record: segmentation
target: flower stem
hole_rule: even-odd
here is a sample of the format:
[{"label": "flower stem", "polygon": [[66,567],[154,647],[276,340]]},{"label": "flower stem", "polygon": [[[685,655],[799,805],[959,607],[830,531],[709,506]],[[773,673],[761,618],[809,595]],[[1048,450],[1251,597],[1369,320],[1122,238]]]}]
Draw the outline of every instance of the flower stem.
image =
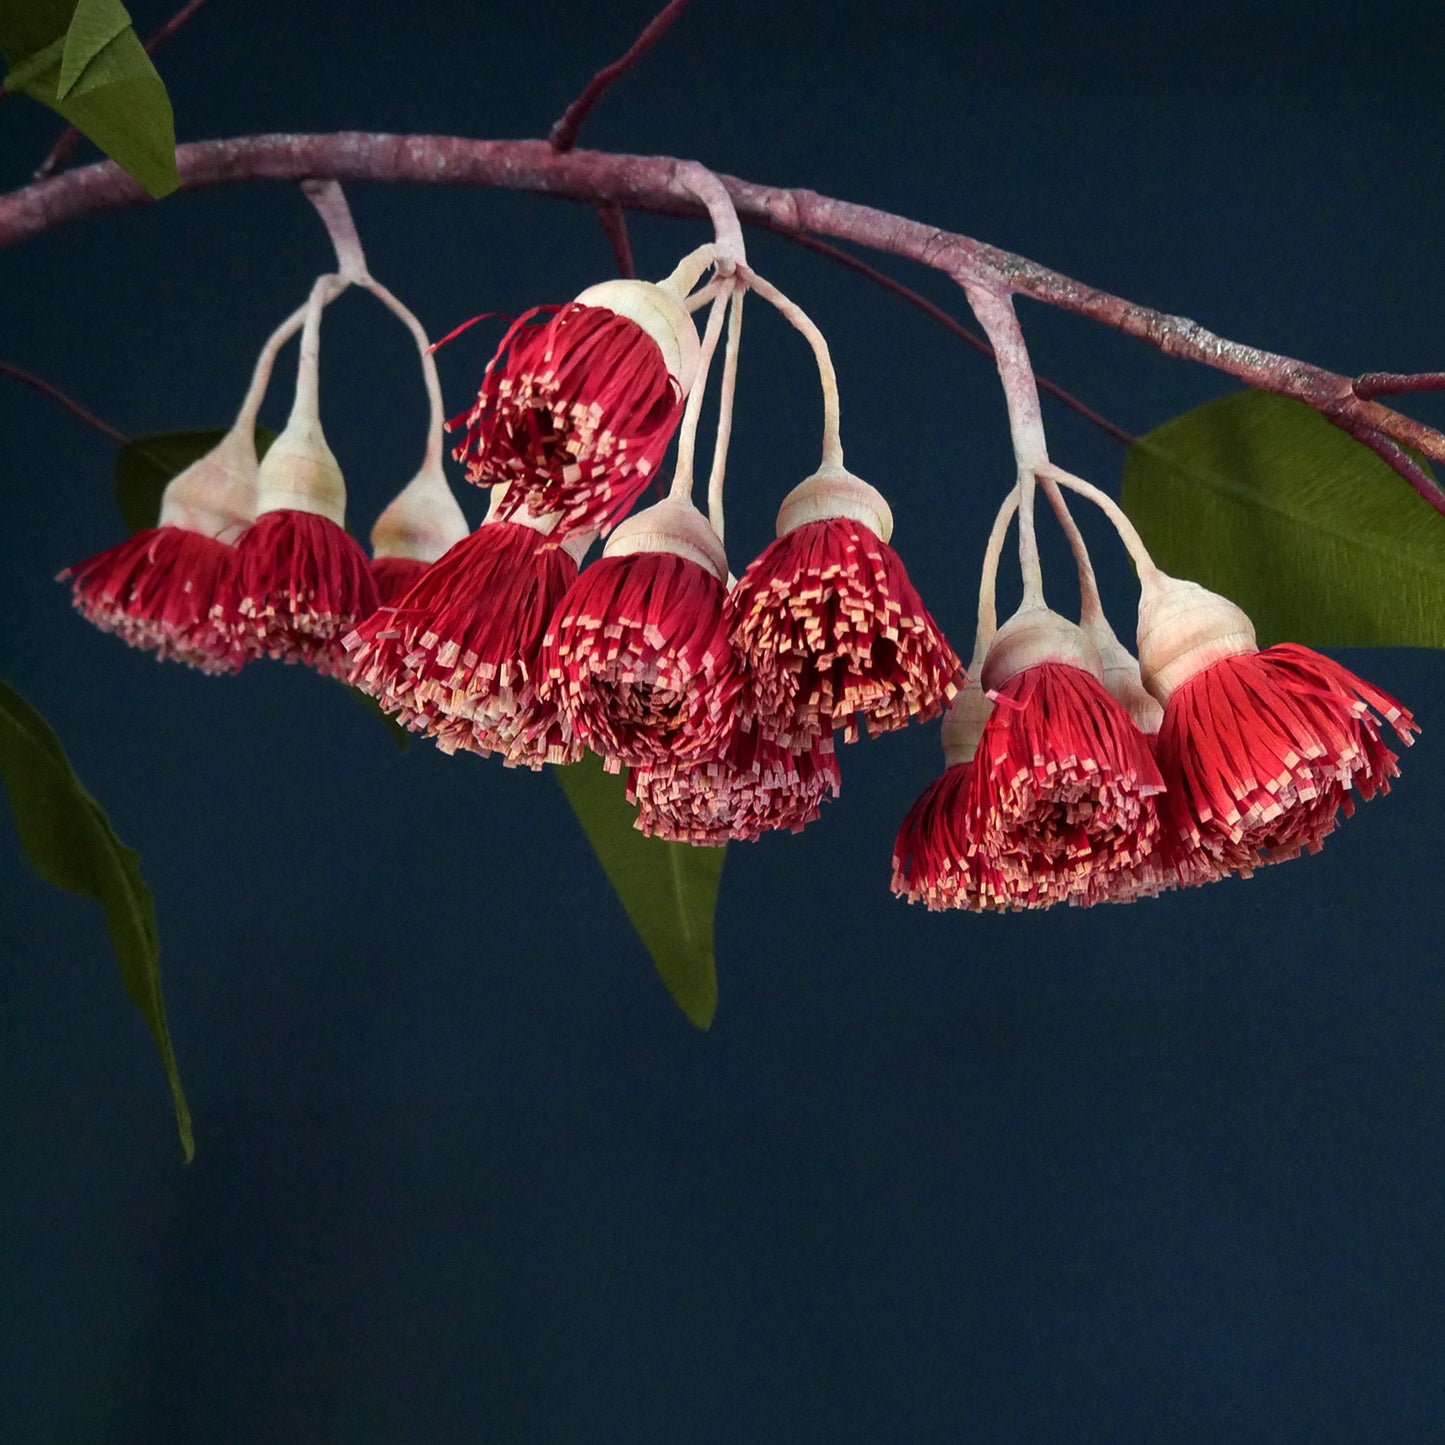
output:
[{"label": "flower stem", "polygon": [[728,297],[720,293],[712,304],[702,342],[697,374],[689,392],[679,433],[678,450],[673,481],[668,494],[673,499],[690,500],[693,484],[696,435],[704,394],[712,360],[721,333]]},{"label": "flower stem", "polygon": [[843,452],[840,434],[840,406],[836,374],[826,340],[817,326],[803,310],[746,264],[741,264],[738,269],[749,288],[757,292],[787,318],[790,323],[806,337],[815,353],[823,396],[824,416],[822,447],[822,466],[841,468],[843,464]]},{"label": "flower stem", "polygon": [[694,160],[679,163],[676,174],[678,181],[706,206],[714,227],[716,242],[715,260],[720,274],[729,275],[737,265],[746,265],[746,248],[740,221],[731,196],[714,173]]},{"label": "flower stem", "polygon": [[319,420],[319,361],[321,316],[333,289],[342,280],[335,273],[328,273],[318,278],[313,287],[306,307],[302,329],[295,393],[291,415],[292,420],[306,420],[314,422]]},{"label": "flower stem", "polygon": [[357,230],[342,188],[335,180],[304,180],[300,188],[314,206],[326,228],[335,250],[340,276],[347,281],[360,283],[368,277],[367,263]]},{"label": "flower stem", "polygon": [[1060,525],[1066,536],[1076,563],[1081,600],[1080,613],[1080,624],[1095,623],[1105,619],[1096,578],[1085,540],[1056,481],[1048,472],[1040,472],[1038,480],[1053,507]]},{"label": "flower stem", "polygon": [[1004,498],[996,515],[986,546],[980,577],[978,612],[973,656],[968,671],[976,676],[997,628],[997,608],[996,591],[997,571],[1010,522],[1019,505],[1020,489],[1016,484]]},{"label": "flower stem", "polygon": [[[277,355],[284,344],[303,327],[309,308],[309,303],[299,308],[277,327],[261,349],[254,367],[252,379],[238,412],[232,431],[247,430],[254,431],[260,407],[264,399]],[[346,288],[343,283],[327,299],[332,299]]]},{"label": "flower stem", "polygon": [[1041,471],[1060,484],[1092,500],[1111,521],[1135,564],[1141,583],[1157,580],[1161,575],[1138,531],[1119,505],[1107,493],[1052,463],[1046,463]]},{"label": "flower stem", "polygon": [[387,288],[368,274],[358,283],[379,300],[408,327],[417,346],[429,407],[429,422],[422,471],[441,470],[444,442],[445,411],[437,368],[426,331],[415,314]]},{"label": "flower stem", "polygon": [[727,453],[730,437],[741,335],[742,308],[746,289],[738,286],[733,292],[729,305],[728,330],[719,398],[719,414],[708,491],[708,510],[709,520],[720,541],[724,539],[723,487]]}]

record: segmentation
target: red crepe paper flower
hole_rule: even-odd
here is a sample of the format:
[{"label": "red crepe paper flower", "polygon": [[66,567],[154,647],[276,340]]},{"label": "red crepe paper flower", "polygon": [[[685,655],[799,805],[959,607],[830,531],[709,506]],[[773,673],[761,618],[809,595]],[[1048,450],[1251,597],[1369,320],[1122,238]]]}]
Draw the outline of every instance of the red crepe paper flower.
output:
[{"label": "red crepe paper flower", "polygon": [[567,550],[547,546],[547,538],[533,526],[493,519],[451,547],[399,600],[368,618],[345,641],[351,653],[351,680],[415,730],[429,733],[443,750],[500,754],[506,764],[530,766],[577,761],[583,751],[553,702],[539,694],[542,640],[549,620],[577,575],[577,562]]},{"label": "red crepe paper flower", "polygon": [[[647,283],[634,282],[595,287],[570,305],[535,307],[512,324],[485,373],[476,403],[465,416],[466,436],[453,454],[467,465],[467,479],[487,485],[513,484],[499,511],[505,519],[523,504],[537,517],[561,512],[552,543],[578,530],[607,530],[624,515],[653,479],[682,415],[688,356],[695,358],[698,340],[690,318],[671,294]],[[620,311],[634,295],[645,298],[641,316],[654,318],[652,331]],[[654,331],[671,342],[668,356]]]},{"label": "red crepe paper flower", "polygon": [[1159,761],[1174,803],[1172,845],[1182,849],[1185,866],[1249,874],[1255,867],[1318,851],[1340,815],[1353,813],[1355,792],[1365,801],[1386,790],[1397,772],[1397,756],[1381,737],[1379,720],[1388,721],[1406,746],[1418,728],[1411,714],[1397,701],[1327,657],[1294,643],[1217,660],[1177,685],[1169,696],[1159,739]]},{"label": "red crepe paper flower", "polygon": [[[731,634],[748,667],[758,704],[760,726],[779,743],[795,747],[841,727],[847,740],[855,739],[860,715],[874,735],[938,715],[958,691],[962,664],[923,604],[898,555],[885,540],[892,528],[887,506],[873,488],[847,475],[814,477],[790,494],[779,516],[779,537],[752,563],[727,598]],[[867,491],[862,503],[850,495],[857,488]]]},{"label": "red crepe paper flower", "polygon": [[559,606],[543,647],[546,686],[577,734],[613,769],[694,761],[716,753],[724,744],[742,677],[723,616],[723,582],[700,563],[671,552],[649,551],[605,556],[584,570]]},{"label": "red crepe paper flower", "polygon": [[401,556],[372,557],[371,570],[376,589],[379,605],[383,606],[396,602],[417,582],[430,564],[419,559]]},{"label": "red crepe paper flower", "polygon": [[229,674],[241,668],[245,657],[216,626],[210,611],[228,586],[235,553],[231,546],[205,534],[170,525],[145,530],[59,574],[58,580],[70,580],[74,604],[88,620],[132,645],[155,653],[159,658],[185,663],[209,674]]},{"label": "red crepe paper flower", "polygon": [[731,840],[754,841],[766,832],[786,829],[795,834],[819,816],[822,801],[839,795],[841,778],[831,739],[820,739],[801,751],[789,750],[763,736],[755,726],[734,728],[722,756],[685,766],[634,769],[628,778],[627,798],[638,807],[637,825],[646,835],[695,844],[720,844]]}]

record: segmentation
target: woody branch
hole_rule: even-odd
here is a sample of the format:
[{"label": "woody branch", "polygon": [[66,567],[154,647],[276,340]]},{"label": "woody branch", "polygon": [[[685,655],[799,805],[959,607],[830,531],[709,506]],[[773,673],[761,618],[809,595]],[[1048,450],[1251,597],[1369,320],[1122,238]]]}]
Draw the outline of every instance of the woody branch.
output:
[{"label": "woody branch", "polygon": [[[1365,443],[1408,464],[1400,446],[1445,463],[1445,434],[1357,393],[1351,377],[1217,335],[1193,320],[1144,307],[981,241],[896,215],[802,189],[780,189],[719,175],[742,221],[778,230],[841,239],[937,268],[961,283],[1030,297],[1136,337],[1167,354],[1199,362],[1262,389],[1298,398]],[[671,215],[698,215],[703,211],[692,182],[696,170],[680,160],[585,151],[558,152],[545,141],[498,141],[345,132],[323,135],[258,135],[179,146],[177,164],[185,190],[255,180],[300,180],[308,178],[497,187]],[[142,188],[107,161],[29,185],[0,198],[0,246],[13,245],[89,214],[144,201]],[[1396,466],[1443,513],[1445,498],[1423,473]]]}]

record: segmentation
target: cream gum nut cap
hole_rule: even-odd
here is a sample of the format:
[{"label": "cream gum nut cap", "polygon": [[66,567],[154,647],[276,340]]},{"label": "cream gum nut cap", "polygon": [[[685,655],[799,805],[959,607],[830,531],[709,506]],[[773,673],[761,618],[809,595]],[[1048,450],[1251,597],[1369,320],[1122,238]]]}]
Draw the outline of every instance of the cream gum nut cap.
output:
[{"label": "cream gum nut cap", "polygon": [[604,547],[604,558],[648,552],[669,552],[699,564],[725,585],[728,574],[725,550],[715,531],[704,516],[689,502],[674,498],[668,498],[627,518],[612,531]]},{"label": "cream gum nut cap", "polygon": [[841,467],[825,467],[803,481],[785,497],[777,515],[776,536],[781,537],[807,523],[841,517],[857,521],[868,527],[886,544],[890,541],[893,530],[893,519],[890,507],[880,492],[869,484]]},{"label": "cream gum nut cap", "polygon": [[240,534],[255,516],[259,470],[254,438],[249,429],[229,431],[215,447],[171,479],[163,493],[158,525],[172,525],[230,543]]},{"label": "cream gum nut cap", "polygon": [[676,296],[665,288],[654,283],[630,279],[618,279],[602,282],[587,288],[575,298],[576,304],[604,309],[633,321],[658,345],[668,369],[685,395],[689,391],[697,374],[700,358],[700,341],[691,316]]},{"label": "cream gum nut cap", "polygon": [[1072,666],[1087,672],[1102,684],[1105,669],[1098,650],[1079,626],[1043,605],[1025,605],[999,628],[990,644],[980,674],[981,688],[987,692],[995,691],[1027,668],[1044,663],[1056,663]]},{"label": "cream gum nut cap", "polygon": [[982,685],[969,684],[958,694],[945,712],[941,732],[942,747],[946,766],[950,767],[973,760],[985,726],[994,708]]},{"label": "cream gum nut cap", "polygon": [[1257,652],[1256,632],[1247,614],[1230,600],[1192,581],[1176,579],[1161,573],[1143,579],[1138,616],[1137,648],[1143,683],[1153,697],[1166,706],[1172,693],[1188,679],[1227,657]]},{"label": "cream gum nut cap", "polygon": [[261,463],[258,486],[257,516],[277,510],[302,511],[325,517],[339,526],[344,526],[346,491],[340,467],[329,447],[317,418],[293,417],[272,444]]}]

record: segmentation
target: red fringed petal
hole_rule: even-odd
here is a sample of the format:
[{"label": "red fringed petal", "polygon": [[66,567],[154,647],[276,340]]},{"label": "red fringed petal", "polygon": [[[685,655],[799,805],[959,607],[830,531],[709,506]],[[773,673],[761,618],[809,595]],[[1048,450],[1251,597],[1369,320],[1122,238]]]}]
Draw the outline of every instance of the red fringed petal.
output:
[{"label": "red fringed petal", "polygon": [[1159,759],[1172,799],[1170,846],[1178,850],[1187,868],[1248,873],[1256,867],[1316,851],[1335,826],[1341,808],[1347,817],[1353,808],[1352,788],[1365,800],[1387,790],[1398,759],[1382,739],[1376,715],[1391,723],[1405,745],[1418,728],[1410,714],[1396,701],[1325,656],[1297,644],[1281,644],[1262,651],[1223,659],[1187,680],[1170,696],[1159,738]]},{"label": "red fringed petal", "polygon": [[324,517],[304,511],[280,510],[261,514],[236,542],[231,593],[213,613],[220,627],[250,656],[264,655],[307,664],[328,675],[344,676],[349,668],[340,639],[377,606],[376,588],[365,552],[340,526]]},{"label": "red fringed petal", "polygon": [[1080,903],[1110,895],[1109,873],[1119,873],[1118,887],[1128,889],[1127,877],[1147,886],[1139,866],[1154,848],[1159,829],[1155,797],[1165,786],[1148,743],[1127,712],[1090,674],[1069,665],[1045,663],[1024,670],[991,694],[995,704],[979,744],[969,789],[968,844],[1000,877],[983,881],[988,888],[1000,887],[999,906],[1041,907],[1077,895]]},{"label": "red fringed petal", "polygon": [[628,510],[653,477],[681,417],[683,398],[656,342],[637,323],[603,308],[573,304],[563,307],[537,307],[511,325],[484,376],[477,401],[465,417],[468,431],[453,454],[467,465],[467,479],[487,485],[513,484],[498,512],[506,518],[524,504],[534,516],[563,513],[547,544],[552,547],[575,530],[606,530]]},{"label": "red fringed petal", "polygon": [[747,662],[758,701],[760,725],[785,746],[802,743],[840,727],[849,739],[856,737],[859,714],[874,735],[938,715],[959,690],[962,669],[959,659],[927,611],[895,551],[862,524],[846,517],[803,524],[776,540],[751,564],[728,598],[728,615],[734,641]]},{"label": "red fringed petal", "polygon": [[923,792],[906,815],[895,842],[892,863],[891,891],[911,902],[923,901],[931,911],[952,908],[981,908],[987,906],[976,878],[983,861],[970,849],[967,805],[974,762],[966,761],[952,765]]},{"label": "red fringed petal", "polygon": [[372,559],[371,569],[378,596],[379,605],[385,606],[398,600],[416,583],[429,564],[414,558],[394,556],[386,556]]},{"label": "red fringed petal", "polygon": [[577,574],[577,564],[564,550],[545,546],[546,539],[530,526],[493,520],[463,539],[423,572],[408,593],[364,621],[345,641],[352,654],[351,680],[415,730],[429,733],[443,750],[500,754],[507,765],[576,762],[583,750],[553,702],[539,693],[541,643],[549,621]]},{"label": "red fringed petal", "polygon": [[830,739],[821,739],[805,750],[793,752],[763,737],[755,727],[734,729],[723,756],[686,766],[633,769],[628,779],[627,798],[639,807],[637,825],[646,835],[696,844],[720,844],[730,840],[754,841],[765,832],[786,829],[796,834],[819,816],[822,801],[839,795],[841,777]]},{"label": "red fringed petal", "polygon": [[723,585],[700,564],[665,551],[602,558],[583,571],[563,600],[549,628],[544,648],[545,690],[554,697],[579,737],[613,767],[663,765],[693,761],[718,753],[726,738],[742,677],[723,617]]},{"label": "red fringed petal", "polygon": [[235,549],[202,533],[168,525],[147,529],[59,574],[58,580],[71,580],[73,603],[92,623],[121,637],[128,644],[192,666],[210,674],[233,673],[241,667],[245,657],[217,628],[210,614],[217,601],[227,593]]}]

